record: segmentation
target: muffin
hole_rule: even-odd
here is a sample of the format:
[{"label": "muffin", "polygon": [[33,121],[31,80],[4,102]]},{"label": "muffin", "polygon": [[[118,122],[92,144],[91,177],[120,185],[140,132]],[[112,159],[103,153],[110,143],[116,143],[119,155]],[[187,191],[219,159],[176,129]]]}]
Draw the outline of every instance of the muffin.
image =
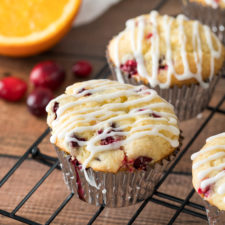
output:
[{"label": "muffin", "polygon": [[103,204],[110,207],[120,207],[134,204],[147,198],[153,191],[155,185],[160,178],[163,171],[176,154],[179,147],[179,143],[180,131],[178,127],[177,118],[174,113],[173,106],[158,96],[156,92],[144,86],[134,86],[127,84],[122,84],[116,81],[104,80],[92,80],[84,82],[76,83],[66,89],[65,93],[54,99],[49,103],[46,109],[48,113],[47,122],[51,130],[51,135],[50,141],[55,145],[61,164],[65,179],[71,191],[77,194],[81,200],[97,205]]},{"label": "muffin", "polygon": [[192,19],[196,19],[200,21],[204,24],[208,24],[217,35],[224,44],[225,42],[225,1],[223,0],[182,0],[183,4],[183,10],[186,15],[190,18]]},{"label": "muffin", "polygon": [[199,194],[205,201],[208,219],[210,224],[225,224],[225,132],[211,137],[206,140],[206,143],[200,151],[192,155],[191,158],[193,161],[192,170],[193,180],[193,185],[195,189]]},{"label": "muffin", "polygon": [[224,47],[216,36],[210,30],[208,26],[204,26],[197,21],[191,21],[182,15],[180,15],[176,18],[170,17],[166,15],[162,16],[153,10],[150,14],[144,15],[131,19],[126,22],[126,29],[112,39],[109,44],[107,50],[107,58],[113,72],[118,81],[134,84],[145,84],[157,91],[159,95],[175,106],[175,111],[181,121],[195,116],[199,113],[207,106],[213,91],[219,75],[223,67],[225,52]]}]

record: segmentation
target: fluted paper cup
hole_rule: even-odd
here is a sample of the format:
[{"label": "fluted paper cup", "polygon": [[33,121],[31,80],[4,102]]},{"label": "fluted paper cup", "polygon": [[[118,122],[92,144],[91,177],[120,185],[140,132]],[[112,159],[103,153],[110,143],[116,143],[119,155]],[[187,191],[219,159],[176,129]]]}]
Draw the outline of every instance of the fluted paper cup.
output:
[{"label": "fluted paper cup", "polygon": [[99,188],[99,189],[89,184],[85,177],[84,172],[78,165],[71,160],[71,156],[62,151],[56,147],[56,149],[62,170],[65,182],[70,190],[71,192],[75,193],[77,197],[86,202],[97,206],[102,205],[109,207],[122,207],[132,205],[142,201],[147,198],[153,193],[155,186],[158,182],[162,175],[164,170],[168,167],[170,163],[176,156],[178,152],[179,148],[176,149],[171,155],[157,163],[152,166],[148,166],[146,170],[122,171],[115,173],[115,174],[107,172],[97,172],[90,168],[86,169],[88,176],[92,178],[95,182]]},{"label": "fluted paper cup", "polygon": [[225,223],[225,211],[221,210],[220,210],[216,207],[211,205],[206,201],[204,199],[204,204],[206,209],[206,213],[208,218],[209,225],[224,225]]}]

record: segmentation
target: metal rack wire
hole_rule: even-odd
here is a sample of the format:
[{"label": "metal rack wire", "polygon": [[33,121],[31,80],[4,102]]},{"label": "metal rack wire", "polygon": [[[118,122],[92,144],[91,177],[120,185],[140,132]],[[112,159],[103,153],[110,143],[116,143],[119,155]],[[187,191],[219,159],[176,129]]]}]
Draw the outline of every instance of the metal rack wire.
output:
[{"label": "metal rack wire", "polygon": [[[173,224],[181,212],[206,220],[205,209],[203,206],[190,201],[190,200],[194,193],[194,188],[187,194],[185,199],[179,198],[173,195],[169,195],[158,191],[160,187],[184,155],[187,152],[206,126],[212,119],[215,114],[217,113],[225,115],[225,111],[220,108],[225,100],[225,94],[219,102],[216,107],[208,107],[207,109],[210,113],[198,130],[194,134],[193,136],[170,167],[165,173],[159,182],[156,186],[154,192],[149,198],[142,202],[140,206],[130,219],[127,225],[131,225],[136,219],[148,203],[152,202],[169,208],[175,210],[173,215],[168,224],[169,225]],[[39,223],[31,220],[17,215],[17,213],[20,209],[55,169],[59,169],[59,161],[55,158],[54,158],[42,153],[38,147],[44,138],[49,134],[50,130],[46,129],[41,136],[37,138],[37,139],[18,160],[15,164],[6,174],[0,181],[0,189],[14,173],[23,163],[27,158],[31,156],[35,160],[48,166],[49,166],[49,169],[43,176],[12,211],[10,212],[0,209],[0,214],[2,215],[21,222],[32,225],[42,225]],[[70,193],[44,224],[49,225],[63,209],[73,197],[74,193]],[[110,71],[106,62],[94,79],[102,78],[106,78],[110,75]],[[99,207],[99,208],[87,224],[92,225],[104,209],[103,205]],[[158,10],[169,0],[163,0],[154,8]],[[225,79],[224,75],[221,79]],[[171,202],[170,204],[168,200]]]}]

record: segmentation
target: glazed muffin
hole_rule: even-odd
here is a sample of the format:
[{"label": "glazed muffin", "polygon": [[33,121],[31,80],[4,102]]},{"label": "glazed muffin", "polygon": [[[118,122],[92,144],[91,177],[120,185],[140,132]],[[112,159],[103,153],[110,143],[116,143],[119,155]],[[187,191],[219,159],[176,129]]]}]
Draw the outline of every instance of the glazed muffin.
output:
[{"label": "glazed muffin", "polygon": [[[209,205],[205,204],[208,210],[209,221],[213,218],[216,222],[217,217],[213,216],[213,212],[217,213],[220,221],[219,214],[224,217],[225,203],[225,132],[211,137],[206,140],[206,143],[200,151],[192,155],[191,158],[193,161],[192,170],[193,180],[193,185],[195,189],[203,199],[207,201]],[[214,206],[217,210],[213,210],[212,206]],[[225,223],[224,219],[222,224]]]},{"label": "glazed muffin", "polygon": [[[219,40],[210,30],[208,26],[204,26],[197,21],[191,21],[182,15],[180,15],[176,18],[170,17],[166,15],[162,16],[153,10],[150,14],[144,15],[131,19],[126,22],[126,29],[112,39],[109,44],[107,50],[107,57],[113,71],[118,81],[134,84],[138,84],[142,83],[156,89],[160,95],[174,105],[180,119],[187,119],[199,113],[207,104],[211,95],[217,79],[217,75],[223,67],[225,53],[225,49]],[[184,102],[188,103],[190,110],[190,114],[184,114],[187,106]],[[192,98],[194,93],[197,98]]]},{"label": "glazed muffin", "polygon": [[77,192],[80,199],[97,205],[102,204],[113,207],[123,206],[133,204],[148,197],[152,193],[155,183],[159,180],[162,171],[176,153],[179,145],[179,139],[180,133],[177,122],[177,118],[171,105],[157,95],[155,91],[151,90],[144,86],[134,86],[126,84],[122,84],[116,81],[104,80],[91,80],[85,82],[77,83],[67,88],[64,94],[54,99],[48,104],[47,109],[48,114],[47,122],[52,131],[51,142],[57,146],[57,151],[62,164],[66,182],[67,182],[71,190]]},{"label": "glazed muffin", "polygon": [[192,19],[196,19],[200,21],[204,24],[206,24],[210,26],[223,43],[225,43],[225,1],[223,0],[183,0],[183,10],[186,15],[190,18]]}]

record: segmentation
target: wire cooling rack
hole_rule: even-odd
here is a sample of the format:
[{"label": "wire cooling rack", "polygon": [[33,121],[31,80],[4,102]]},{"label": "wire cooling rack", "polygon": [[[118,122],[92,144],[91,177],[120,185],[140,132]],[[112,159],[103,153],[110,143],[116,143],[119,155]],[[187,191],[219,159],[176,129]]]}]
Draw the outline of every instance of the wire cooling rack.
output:
[{"label": "wire cooling rack", "polygon": [[[205,208],[203,206],[190,201],[191,198],[195,192],[193,188],[184,199],[158,191],[160,187],[184,155],[187,152],[206,126],[212,119],[216,113],[221,114],[225,116],[225,111],[220,109],[225,100],[225,94],[220,100],[216,107],[207,107],[210,113],[203,123],[199,129],[195,131],[191,139],[180,153],[169,169],[165,172],[163,176],[156,186],[153,194],[140,205],[128,222],[127,225],[133,224],[136,219],[145,207],[145,206],[151,202],[167,207],[174,210],[174,213],[168,224],[169,225],[173,224],[179,215],[181,213],[185,213],[202,219],[207,220],[205,212]],[[55,169],[60,169],[58,159],[54,158],[42,153],[41,152],[38,146],[47,135],[49,134],[50,130],[46,129],[43,133],[18,160],[15,164],[6,174],[0,181],[0,189],[21,165],[30,156],[35,160],[48,166],[49,166],[49,169],[44,175],[27,194],[11,212],[0,209],[0,214],[15,220],[31,225],[42,225],[39,223],[31,220],[17,215],[17,213],[20,209],[48,177]],[[53,221],[73,197],[74,193],[70,193],[44,224],[47,225],[51,224]],[[108,66],[106,62],[94,79],[106,78],[110,75],[110,71]],[[90,225],[94,223],[94,222],[105,208],[102,204],[92,217],[88,223]],[[158,11],[168,0],[163,0],[154,8]],[[221,79],[225,79],[224,74]],[[168,199],[170,202],[169,204]]]}]

